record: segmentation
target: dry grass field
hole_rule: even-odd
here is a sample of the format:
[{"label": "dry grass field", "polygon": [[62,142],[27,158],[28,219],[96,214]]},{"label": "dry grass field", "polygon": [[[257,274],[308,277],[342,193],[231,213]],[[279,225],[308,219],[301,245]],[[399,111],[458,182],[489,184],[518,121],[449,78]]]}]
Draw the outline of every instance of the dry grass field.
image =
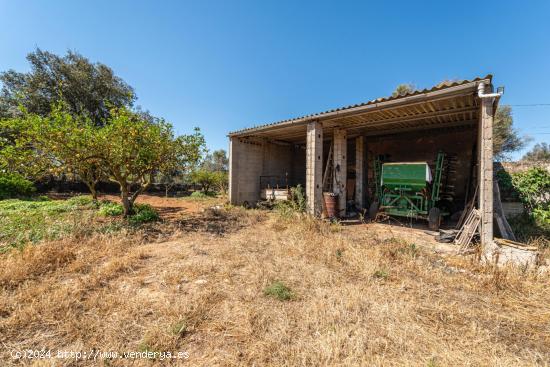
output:
[{"label": "dry grass field", "polygon": [[[470,258],[438,254],[406,238],[380,236],[369,226],[348,227],[315,221],[299,215],[282,217],[275,213],[237,208],[214,209],[171,212],[168,220],[138,227],[122,226],[115,231],[89,231],[95,221],[88,216],[83,229],[74,224],[69,235],[12,250],[0,255],[0,337],[2,365],[65,365],[136,366],[167,365],[211,366],[519,366],[548,365],[550,360],[550,283],[547,276],[528,270],[482,266]],[[188,359],[147,359],[111,358],[92,360],[14,360],[9,351],[41,348],[69,351],[129,351],[188,352]]]}]

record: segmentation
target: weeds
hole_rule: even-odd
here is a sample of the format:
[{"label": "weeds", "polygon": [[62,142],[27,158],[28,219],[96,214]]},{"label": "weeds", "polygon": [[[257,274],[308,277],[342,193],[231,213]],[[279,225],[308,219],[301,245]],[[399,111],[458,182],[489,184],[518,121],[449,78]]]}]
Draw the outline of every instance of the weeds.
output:
[{"label": "weeds", "polygon": [[193,191],[189,197],[195,199],[206,199],[215,198],[217,194],[214,192],[209,191],[211,192],[206,193],[202,191]]},{"label": "weeds", "polygon": [[100,214],[104,216],[120,216],[123,214],[124,210],[122,205],[121,204],[108,201],[105,200],[100,203],[99,211],[99,215]]},{"label": "weeds", "polygon": [[288,219],[298,214],[305,213],[307,206],[305,192],[301,185],[291,188],[290,196],[290,200],[281,201],[277,202],[275,206],[276,211],[283,217]]},{"label": "weeds", "polygon": [[385,269],[379,269],[374,272],[372,276],[376,279],[387,280],[389,277],[389,272]]},{"label": "weeds", "polygon": [[291,300],[294,296],[290,288],[286,286],[282,281],[276,281],[264,289],[264,295],[273,297],[281,301]]},{"label": "weeds", "polygon": [[147,204],[135,204],[134,207],[134,214],[128,218],[128,222],[133,225],[139,225],[145,223],[152,222],[156,221],[160,219],[158,212],[154,208]]},{"label": "weeds", "polygon": [[[151,206],[147,204],[134,204],[133,211],[134,209],[134,213],[127,218],[129,224],[134,225],[139,225],[145,223],[152,222],[156,221],[160,219],[158,212]],[[121,204],[108,201],[101,201],[99,208],[99,214],[106,216],[121,216],[123,213],[123,208]]]},{"label": "weeds", "polygon": [[173,334],[179,337],[183,337],[184,336],[186,332],[188,327],[186,321],[184,320],[180,320],[180,321],[173,325],[171,329],[172,333]]},{"label": "weeds", "polygon": [[36,243],[45,240],[52,240],[59,239],[79,231],[82,224],[90,221],[94,214],[84,211],[90,208],[90,201],[85,197],[78,197],[68,200],[50,200],[44,197],[24,200],[14,199],[0,201],[0,229],[0,251],[22,246],[29,242]]}]

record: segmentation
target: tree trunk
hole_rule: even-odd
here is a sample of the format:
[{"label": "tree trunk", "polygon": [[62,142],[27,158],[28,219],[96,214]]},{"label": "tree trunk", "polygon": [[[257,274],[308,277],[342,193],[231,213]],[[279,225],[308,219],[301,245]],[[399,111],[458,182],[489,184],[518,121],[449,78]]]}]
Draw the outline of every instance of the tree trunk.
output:
[{"label": "tree trunk", "polygon": [[130,200],[129,193],[127,187],[125,187],[121,185],[121,200],[123,208],[123,211],[124,217],[128,217],[129,215],[133,214],[133,202],[134,201]]},{"label": "tree trunk", "polygon": [[90,182],[84,181],[84,182],[90,191],[91,194],[94,201],[97,201],[97,191],[95,187],[97,183],[98,182]]},{"label": "tree trunk", "polygon": [[90,190],[92,195],[93,201],[97,201],[98,199],[97,194],[97,190],[95,189],[95,185],[90,188]]}]

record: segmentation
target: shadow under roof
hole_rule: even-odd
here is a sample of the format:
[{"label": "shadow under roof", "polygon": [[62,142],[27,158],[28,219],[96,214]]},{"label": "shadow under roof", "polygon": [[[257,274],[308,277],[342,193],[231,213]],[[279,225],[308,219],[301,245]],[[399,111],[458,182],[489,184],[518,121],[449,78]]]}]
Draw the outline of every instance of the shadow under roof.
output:
[{"label": "shadow under roof", "polygon": [[346,128],[349,137],[356,135],[382,135],[424,129],[445,128],[458,126],[475,125],[478,120],[478,109],[477,88],[479,83],[492,84],[492,75],[472,79],[439,84],[429,89],[425,89],[399,96],[394,96],[372,100],[367,102],[291,119],[257,126],[229,133],[229,137],[235,137],[244,138],[248,137],[261,138],[297,143],[305,142],[307,123],[317,120],[322,123],[325,137],[330,137],[334,128]]}]

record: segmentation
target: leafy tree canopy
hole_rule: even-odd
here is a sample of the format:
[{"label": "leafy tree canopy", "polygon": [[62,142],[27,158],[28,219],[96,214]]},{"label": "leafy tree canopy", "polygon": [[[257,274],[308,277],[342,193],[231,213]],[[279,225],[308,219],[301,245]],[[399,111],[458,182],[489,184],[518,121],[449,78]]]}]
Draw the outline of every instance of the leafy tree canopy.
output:
[{"label": "leafy tree canopy", "polygon": [[227,172],[228,168],[229,162],[226,151],[224,149],[220,149],[215,151],[210,154],[207,154],[202,164],[202,168],[203,168],[209,171],[218,172]]},{"label": "leafy tree canopy", "polygon": [[22,73],[11,70],[0,73],[0,80],[2,87],[0,94],[0,118],[7,118],[20,115],[19,106],[25,107],[28,112],[44,116],[51,112],[51,106],[62,100],[67,107],[71,114],[86,115],[97,125],[102,125],[108,116],[111,107],[131,107],[136,99],[133,89],[119,77],[115,75],[112,69],[101,63],[93,63],[83,56],[69,50],[65,56],[59,56],[37,48],[34,52],[28,54],[27,59],[30,64],[30,72]]},{"label": "leafy tree canopy", "polygon": [[399,84],[396,88],[392,94],[393,97],[403,96],[407,94],[411,93],[417,90],[415,86],[415,85],[409,83],[405,83],[403,84]]},{"label": "leafy tree canopy", "polygon": [[509,154],[517,151],[523,148],[529,140],[529,138],[520,135],[513,125],[513,116],[511,107],[507,105],[503,105],[498,107],[494,117],[493,128],[493,153],[496,161],[505,160],[509,158]]},{"label": "leafy tree canopy", "polygon": [[533,148],[523,156],[522,160],[531,161],[550,161],[550,144],[543,142],[544,143],[539,143],[535,144]]}]

